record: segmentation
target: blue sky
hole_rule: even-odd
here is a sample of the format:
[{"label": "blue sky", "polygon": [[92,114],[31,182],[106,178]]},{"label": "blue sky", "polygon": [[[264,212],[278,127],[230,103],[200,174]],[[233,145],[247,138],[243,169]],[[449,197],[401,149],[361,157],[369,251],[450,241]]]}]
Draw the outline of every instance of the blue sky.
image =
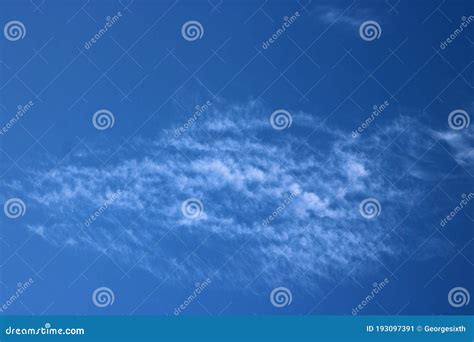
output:
[{"label": "blue sky", "polygon": [[[3,1],[0,19],[5,28],[12,20],[21,21],[20,36],[5,32],[1,40],[1,72],[0,199],[3,206],[11,198],[23,200],[23,215],[1,215],[1,299],[4,304],[30,277],[34,282],[1,314],[148,314],[171,315],[206,282],[205,288],[184,306],[181,314],[328,314],[351,315],[369,294],[373,296],[357,314],[470,314],[474,304],[452,305],[449,292],[459,286],[464,297],[473,293],[473,204],[469,202],[474,189],[473,126],[466,124],[473,114],[472,5],[469,1],[436,2],[426,1],[283,1],[273,2],[199,1],[37,1]],[[92,299],[95,290],[106,286],[114,301],[103,308]],[[272,290],[283,287],[287,300],[281,308],[270,299]],[[359,33],[365,22],[375,22],[376,37]],[[440,223],[464,198],[467,203],[446,224]],[[366,198],[377,205],[374,213],[359,208]],[[181,28],[192,20],[198,36]],[[450,113],[461,119],[461,128],[448,120]],[[374,295],[374,284],[386,284]],[[195,206],[182,208],[189,198]],[[455,39],[440,47],[453,34]]]}]

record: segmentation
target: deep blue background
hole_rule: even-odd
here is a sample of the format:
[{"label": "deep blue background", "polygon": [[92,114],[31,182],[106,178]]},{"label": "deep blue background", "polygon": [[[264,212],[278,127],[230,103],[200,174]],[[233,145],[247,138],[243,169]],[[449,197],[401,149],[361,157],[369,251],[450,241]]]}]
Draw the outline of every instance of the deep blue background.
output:
[{"label": "deep blue background", "polygon": [[[157,132],[184,122],[195,105],[219,97],[233,104],[257,98],[270,108],[290,108],[330,118],[324,124],[343,130],[348,134],[366,118],[373,105],[390,100],[390,110],[373,125],[380,126],[402,114],[417,118],[433,131],[447,130],[447,114],[456,108],[473,109],[473,27],[469,28],[442,52],[438,46],[459,25],[461,17],[473,14],[472,1],[402,1],[391,4],[387,1],[256,1],[89,1],[2,1],[0,13],[1,25],[16,18],[27,26],[26,38],[12,43],[2,37],[0,45],[0,120],[2,125],[12,117],[18,105],[33,100],[35,105],[8,134],[0,137],[0,170],[4,184],[20,183],[34,176],[27,171],[50,160],[62,160],[82,139],[86,144],[102,138],[112,150],[134,137],[153,137]],[[97,255],[72,248],[60,249],[27,230],[27,225],[48,217],[29,206],[27,216],[17,220],[1,219],[1,303],[13,293],[18,282],[34,277],[35,285],[7,311],[11,314],[129,314],[160,282],[145,271],[136,268],[129,277],[121,280],[121,273],[110,259],[102,257],[75,282],[68,286]],[[448,290],[455,286],[473,287],[473,254],[472,235],[474,209],[472,205],[456,218],[456,228],[434,233],[446,242],[439,256],[423,257],[426,244],[413,247],[413,256],[397,273],[390,286],[370,305],[364,309],[363,314],[472,314],[472,304],[459,309],[451,308],[446,299]],[[267,297],[222,284],[199,297],[204,306],[194,303],[185,312],[189,314],[240,314],[267,313],[306,314],[320,302],[313,314],[348,314],[370,291],[372,282],[384,279],[356,272],[357,283],[350,277],[321,282],[293,291],[293,304],[283,311],[272,308]],[[404,224],[415,230],[422,226],[427,237],[437,228],[442,215],[434,214],[435,207],[445,214],[456,205],[460,194],[473,191],[472,166],[458,168],[440,184],[452,197],[436,187]],[[134,314],[168,314],[189,295],[191,288],[171,283],[160,287]],[[367,43],[358,36],[358,24],[324,21],[320,17],[331,8],[343,11],[356,22],[375,19],[383,28],[381,39]],[[106,283],[115,283],[116,303],[104,311],[95,307],[90,300],[91,290]],[[107,108],[116,115],[114,130],[99,132],[91,124],[91,115],[99,108]],[[297,11],[302,15],[277,42],[264,51],[261,44],[281,26],[282,18]],[[123,17],[90,50],[82,47],[102,26],[106,17],[121,10]],[[181,25],[188,20],[199,20],[205,29],[203,39],[190,43],[181,37]],[[447,173],[458,163],[442,149],[435,162]],[[14,186],[0,196],[2,200],[15,196]],[[109,160],[110,165],[121,158],[119,152]],[[387,263],[392,272],[399,265]]]}]

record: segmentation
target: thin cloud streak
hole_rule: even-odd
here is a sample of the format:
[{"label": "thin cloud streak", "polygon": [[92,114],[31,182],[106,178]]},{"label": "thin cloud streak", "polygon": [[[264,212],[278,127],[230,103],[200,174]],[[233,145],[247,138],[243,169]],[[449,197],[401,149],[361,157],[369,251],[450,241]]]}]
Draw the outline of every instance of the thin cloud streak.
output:
[{"label": "thin cloud streak", "polygon": [[[88,159],[93,158],[92,151],[82,150],[48,174],[48,169],[39,168],[31,171],[37,180],[47,177],[39,189],[27,184],[21,184],[31,206],[51,217],[49,225],[30,225],[30,229],[50,243],[59,246],[67,245],[84,251],[97,250],[108,254],[126,269],[136,266],[148,271],[160,278],[170,275],[179,279],[196,279],[212,275],[236,286],[249,283],[258,273],[261,281],[271,283],[284,280],[299,283],[320,278],[331,279],[362,261],[375,263],[381,258],[398,258],[405,253],[405,247],[399,240],[381,240],[422,197],[424,185],[415,177],[417,167],[412,168],[405,178],[395,185],[389,181],[391,176],[408,169],[432,139],[422,128],[405,130],[406,125],[417,125],[413,119],[404,118],[354,139],[340,131],[322,127],[304,145],[298,137],[307,136],[320,123],[320,118],[302,113],[293,113],[293,125],[285,131],[274,131],[268,121],[271,112],[255,101],[240,105],[217,105],[178,138],[173,138],[173,129],[166,130],[154,139],[136,138],[125,157],[104,168],[88,165]],[[367,197],[376,197],[382,205],[383,214],[372,220],[361,217],[358,204]],[[200,199],[204,207],[203,215],[194,221],[182,215],[181,203],[191,197]],[[386,145],[379,142],[388,141],[403,133],[407,146],[417,146],[403,154],[383,153]],[[88,228],[83,222],[117,191],[121,193],[97,218]],[[292,193],[299,194],[267,225],[261,224]],[[93,145],[93,149],[99,150],[107,147]],[[416,239],[416,231],[409,233]]]}]

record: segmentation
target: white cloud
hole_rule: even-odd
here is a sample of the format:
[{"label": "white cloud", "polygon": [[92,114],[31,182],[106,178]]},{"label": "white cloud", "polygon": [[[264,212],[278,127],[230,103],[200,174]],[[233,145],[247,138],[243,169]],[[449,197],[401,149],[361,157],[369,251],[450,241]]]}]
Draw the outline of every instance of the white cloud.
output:
[{"label": "white cloud", "polygon": [[471,125],[470,127],[457,131],[453,130],[442,132],[435,132],[434,135],[439,139],[447,143],[451,150],[450,153],[452,153],[455,160],[461,165],[470,169],[474,166],[474,130]]},{"label": "white cloud", "polygon": [[[322,128],[306,142],[301,141],[321,120],[301,112],[294,114],[292,128],[282,131],[273,130],[268,122],[271,112],[258,103],[237,106],[216,105],[193,126],[176,139],[171,128],[154,139],[137,139],[131,147],[137,153],[105,167],[91,166],[91,153],[85,150],[50,173],[40,189],[23,184],[31,206],[52,217],[48,225],[32,225],[31,229],[51,243],[84,250],[93,249],[106,252],[126,269],[136,265],[160,277],[169,276],[198,279],[212,274],[236,284],[246,284],[259,274],[263,281],[271,282],[283,279],[299,282],[312,277],[328,277],[346,271],[361,261],[370,262],[383,256],[397,258],[405,250],[396,239],[381,239],[401,218],[399,209],[406,213],[421,194],[415,186],[392,188],[382,173],[395,173],[391,163],[402,169],[411,164],[411,157],[389,154],[375,158],[384,148],[380,141],[393,138],[405,128],[397,122],[357,141],[339,131]],[[373,220],[364,219],[359,212],[359,202],[366,197],[375,197],[383,204],[383,215]],[[189,197],[199,198],[204,206],[204,214],[200,220],[191,221],[181,214],[181,203]],[[120,196],[88,227],[84,228],[84,220],[96,211],[110,195],[120,190]],[[294,191],[300,193],[266,228],[261,223]],[[416,129],[407,132],[406,142],[426,145],[425,139]],[[38,169],[33,171],[37,179],[45,178],[49,170]],[[88,142],[90,149],[104,148]],[[80,233],[82,227],[87,233]]]},{"label": "white cloud", "polygon": [[357,7],[348,8],[344,7],[340,7],[325,5],[317,5],[314,10],[318,19],[324,23],[330,25],[336,23],[340,23],[348,25],[352,29],[357,27],[369,16],[373,17],[373,13],[369,9]]}]

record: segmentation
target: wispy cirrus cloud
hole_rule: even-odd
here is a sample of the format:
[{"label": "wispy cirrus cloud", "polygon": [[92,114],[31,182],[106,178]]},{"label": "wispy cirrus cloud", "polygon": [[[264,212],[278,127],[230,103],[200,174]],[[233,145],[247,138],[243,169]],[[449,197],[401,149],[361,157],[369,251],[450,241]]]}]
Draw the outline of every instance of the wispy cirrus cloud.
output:
[{"label": "wispy cirrus cloud", "polygon": [[[239,105],[217,104],[178,138],[174,138],[172,129],[166,130],[154,138],[137,138],[123,156],[103,167],[90,162],[96,152],[107,150],[105,146],[88,142],[89,149],[82,150],[55,169],[35,168],[30,170],[35,179],[45,179],[39,188],[25,182],[21,185],[29,205],[51,217],[47,224],[31,223],[29,228],[51,244],[79,249],[103,251],[126,269],[140,267],[159,277],[171,276],[181,279],[215,276],[235,284],[247,284],[257,278],[262,282],[290,281],[302,283],[315,277],[330,278],[353,267],[360,262],[375,262],[381,258],[400,258],[405,246],[396,240],[383,238],[415,204],[422,194],[423,185],[416,177],[416,167],[409,168],[432,139],[413,119],[402,118],[354,141],[348,133],[320,126],[320,118],[302,113],[293,113],[293,126],[283,131],[273,130],[268,121],[271,112],[257,101]],[[368,197],[375,197],[382,205],[382,214],[370,221],[359,213],[359,202]],[[197,198],[203,203],[203,215],[194,220],[182,215],[181,205],[187,198]],[[402,153],[385,153],[389,142],[400,135],[408,148]],[[276,211],[291,193],[297,194],[267,226],[261,223]],[[89,227],[84,225],[85,220],[110,202]],[[406,173],[406,177],[395,184],[389,180],[393,175]],[[317,134],[309,135],[318,126]],[[409,233],[416,238],[416,231]]]},{"label": "wispy cirrus cloud", "polygon": [[474,166],[474,131],[471,126],[460,132],[452,130],[443,132],[439,132],[435,133],[436,137],[448,144],[452,152],[453,156],[458,163],[470,169]]},{"label": "wispy cirrus cloud", "polygon": [[359,26],[369,15],[373,15],[372,11],[366,8],[354,7],[354,4],[348,7],[340,7],[332,5],[319,5],[315,6],[314,11],[317,18],[322,22],[329,25],[336,23],[344,24],[351,28],[355,28]]}]

